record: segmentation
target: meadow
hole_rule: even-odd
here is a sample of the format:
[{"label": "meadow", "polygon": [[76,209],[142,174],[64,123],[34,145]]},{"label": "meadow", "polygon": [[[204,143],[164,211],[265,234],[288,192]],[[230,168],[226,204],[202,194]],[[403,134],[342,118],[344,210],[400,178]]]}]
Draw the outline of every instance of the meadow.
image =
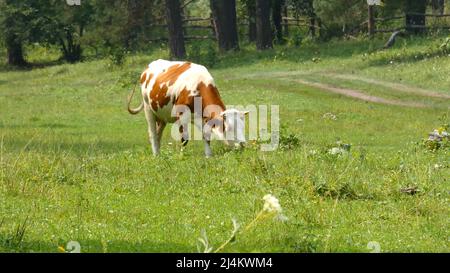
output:
[{"label": "meadow", "polygon": [[[167,57],[167,51],[160,49],[129,56],[121,67],[112,66],[109,60],[89,60],[76,64],[59,63],[25,71],[0,68],[0,252],[57,252],[70,241],[80,242],[82,252],[200,252],[198,239],[205,231],[211,246],[216,248],[230,237],[233,218],[243,226],[253,220],[263,205],[262,197],[270,193],[278,198],[287,221],[266,219],[238,236],[221,251],[228,252],[370,252],[369,241],[378,243],[382,252],[450,252],[450,164],[448,148],[430,151],[421,144],[432,130],[450,122],[450,56],[440,50],[444,36],[430,38],[401,39],[393,49],[381,51],[384,40],[345,40],[326,43],[305,42],[299,48],[280,46],[266,52],[256,52],[245,45],[240,52],[220,55],[210,72],[214,76],[223,99],[227,105],[280,105],[281,145],[275,152],[261,152],[258,142],[250,142],[243,151],[232,150],[219,143],[213,143],[214,158],[204,159],[202,142],[191,142],[182,152],[180,143],[174,142],[166,129],[160,157],[153,157],[147,139],[147,129],[144,115],[131,116],[125,111],[126,97],[146,65],[153,60]],[[50,58],[38,50],[30,59],[39,62]],[[346,146],[347,151],[331,154],[330,148]]]}]

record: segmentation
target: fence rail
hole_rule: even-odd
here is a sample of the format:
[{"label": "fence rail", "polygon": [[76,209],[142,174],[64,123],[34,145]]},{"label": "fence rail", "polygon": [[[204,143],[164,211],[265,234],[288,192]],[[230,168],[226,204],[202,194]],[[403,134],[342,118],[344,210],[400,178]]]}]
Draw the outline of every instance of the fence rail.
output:
[{"label": "fence rail", "polygon": [[[423,25],[406,25],[406,20],[407,16],[419,16],[439,18],[450,18],[450,14],[445,14],[413,13],[415,12],[406,13],[403,15],[394,16],[382,18],[378,18],[374,17],[373,6],[369,7],[368,20],[364,21],[361,25],[367,25],[369,34],[371,36],[376,33],[386,33],[398,31],[408,29],[450,29],[450,21],[449,25],[445,25],[439,26],[433,25],[429,26]],[[401,19],[405,19],[405,24],[400,27],[392,29],[377,29],[377,23],[385,23],[396,20],[400,20]]]},{"label": "fence rail", "polygon": [[[183,19],[183,27],[185,30],[185,40],[202,40],[209,39],[216,40],[215,28],[213,18],[189,17]],[[281,25],[284,27],[315,27],[318,31],[322,28],[319,26],[310,24],[310,20],[303,18],[286,17],[282,17],[282,21]],[[195,30],[210,30],[210,35],[188,35],[186,31],[190,29]],[[160,22],[160,23],[149,24],[150,27],[163,29],[169,26],[165,23]],[[161,42],[168,41],[168,37],[159,37],[157,38],[150,39],[147,41],[154,42]],[[238,22],[238,27],[248,27],[249,23],[245,20]]]}]

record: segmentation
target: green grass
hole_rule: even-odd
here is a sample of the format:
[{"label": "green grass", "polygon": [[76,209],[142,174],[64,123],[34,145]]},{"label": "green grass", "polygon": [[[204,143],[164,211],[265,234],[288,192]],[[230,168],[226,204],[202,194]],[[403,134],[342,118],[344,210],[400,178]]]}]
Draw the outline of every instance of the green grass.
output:
[{"label": "green grass", "polygon": [[[256,52],[245,46],[241,52],[222,56],[211,71],[226,104],[279,104],[284,149],[263,153],[253,144],[241,152],[229,150],[219,143],[213,145],[215,157],[204,160],[202,143],[191,142],[182,153],[178,142],[173,144],[166,129],[160,158],[153,158],[147,140],[145,116],[133,117],[125,112],[125,101],[131,86],[147,63],[168,54],[159,50],[146,54],[130,56],[123,68],[112,69],[106,60],[91,61],[74,65],[62,64],[29,71],[0,71],[0,252],[56,252],[70,241],[80,241],[82,252],[197,252],[197,240],[204,228],[212,245],[216,248],[227,239],[232,229],[231,219],[235,218],[243,225],[248,224],[262,207],[264,194],[271,193],[278,197],[288,221],[264,221],[248,232],[238,235],[237,240],[224,249],[229,252],[368,252],[367,245],[370,241],[380,242],[382,252],[450,252],[449,196],[450,174],[449,150],[427,151],[419,143],[431,130],[449,121],[449,99],[408,93],[361,81],[326,77],[327,73],[347,74],[428,89],[440,94],[450,95],[450,57],[436,52],[442,37],[430,39],[405,40],[389,51],[370,52],[382,45],[383,41],[336,41],[325,44],[306,44],[300,48],[280,47],[268,52]],[[393,106],[366,102],[295,83],[299,78],[362,91],[368,94],[394,100],[425,103],[423,108]],[[338,140],[353,145],[348,155],[336,157],[326,153]],[[419,191],[414,195],[402,193],[400,189],[415,186]],[[288,135],[300,142],[286,149]],[[334,113],[336,120],[323,119],[324,113]]]}]

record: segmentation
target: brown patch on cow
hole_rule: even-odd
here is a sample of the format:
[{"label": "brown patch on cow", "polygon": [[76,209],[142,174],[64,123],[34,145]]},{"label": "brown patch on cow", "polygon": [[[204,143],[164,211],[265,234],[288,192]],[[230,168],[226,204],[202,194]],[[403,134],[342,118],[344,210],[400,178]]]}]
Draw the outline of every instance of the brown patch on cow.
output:
[{"label": "brown patch on cow", "polygon": [[167,70],[157,76],[156,82],[159,84],[165,83],[169,86],[173,85],[181,74],[182,74],[186,71],[191,67],[191,63],[187,62],[186,62],[182,64],[177,64],[169,67]]},{"label": "brown patch on cow", "polygon": [[194,96],[190,96],[191,92],[185,88],[181,91],[180,91],[179,95],[176,99],[174,103],[174,105],[186,105],[190,110],[192,113],[194,110]]},{"label": "brown patch on cow", "polygon": [[142,84],[145,82],[147,77],[147,73],[145,72],[141,75],[140,82]]},{"label": "brown patch on cow", "polygon": [[205,113],[207,116],[203,117],[204,124],[209,124],[214,129],[217,125],[220,127],[219,130],[224,131],[224,120],[222,116],[221,117],[221,112],[225,111],[225,106],[221,99],[220,95],[217,88],[211,84],[207,85],[201,81],[197,86],[197,90],[199,90],[199,94],[202,99],[202,103],[203,111],[205,111],[205,108],[211,105],[217,106],[217,112]]},{"label": "brown patch on cow", "polygon": [[156,111],[160,108],[164,107],[166,105],[170,102],[170,98],[167,94],[168,88],[165,84],[160,88],[158,84],[156,82],[150,94],[151,103],[151,107]]},{"label": "brown patch on cow", "polygon": [[188,62],[171,66],[165,71],[157,76],[156,80],[150,93],[151,106],[156,112],[158,108],[162,108],[170,102],[170,97],[167,96],[167,92],[170,86],[171,86],[177,81],[178,77],[190,68],[191,63]]},{"label": "brown patch on cow", "polygon": [[[211,105],[215,105],[219,107],[221,112],[225,111],[225,106],[221,99],[220,95],[217,88],[214,85],[210,84],[207,87],[206,84],[202,82],[200,82],[197,87],[198,92],[199,91],[200,95],[202,98],[202,102],[203,108],[204,108]],[[220,115],[222,113],[219,113],[213,112],[209,118],[215,118],[215,117]]]},{"label": "brown patch on cow", "polygon": [[146,82],[145,87],[146,88],[147,88],[153,76],[153,74],[149,74],[149,76]]}]

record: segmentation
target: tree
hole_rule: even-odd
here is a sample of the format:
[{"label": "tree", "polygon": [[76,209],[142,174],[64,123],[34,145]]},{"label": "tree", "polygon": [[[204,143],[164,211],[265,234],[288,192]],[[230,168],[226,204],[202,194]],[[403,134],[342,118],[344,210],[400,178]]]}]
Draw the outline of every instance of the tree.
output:
[{"label": "tree", "polygon": [[310,16],[315,18],[318,23],[326,27],[321,29],[321,38],[325,39],[337,36],[341,36],[346,33],[352,30],[359,29],[361,22],[367,20],[367,1],[357,0],[313,0],[315,1],[302,0],[305,2],[312,2],[313,12]]},{"label": "tree", "polygon": [[169,33],[169,42],[170,52],[171,58],[177,59],[181,59],[185,58],[186,54],[183,29],[181,13],[181,9],[179,0],[166,0],[166,15]]},{"label": "tree", "polygon": [[118,53],[122,54],[126,51],[134,51],[148,45],[148,40],[154,38],[151,25],[154,21],[156,17],[161,18],[161,24],[163,24],[162,20],[166,18],[164,0],[130,0],[126,1],[118,0],[111,0],[107,1],[101,0],[91,0],[93,7],[93,13],[94,17],[88,29],[83,36],[82,42],[84,46],[88,46],[95,49],[96,52],[104,50],[111,55]]},{"label": "tree", "polygon": [[316,26],[317,16],[314,7],[314,0],[291,0],[292,3],[297,14],[303,15],[308,17],[309,21],[309,34],[313,37],[315,36],[316,32]]},{"label": "tree", "polygon": [[408,32],[416,34],[425,32],[426,18],[425,14],[427,6],[427,0],[406,0],[405,6],[406,20],[406,28]]},{"label": "tree", "polygon": [[284,5],[285,0],[272,0],[272,19],[274,26],[274,30],[276,39],[278,43],[282,43],[283,42],[283,38],[282,17],[282,9]]},{"label": "tree", "polygon": [[139,32],[140,32],[143,25],[142,19],[145,8],[143,4],[146,1],[132,0],[127,0],[127,22],[124,29],[124,44],[125,48],[130,49],[135,49],[137,48]]},{"label": "tree", "polygon": [[243,6],[245,10],[247,16],[248,26],[248,40],[253,43],[256,39],[256,4],[255,0],[242,0]]},{"label": "tree", "polygon": [[13,1],[5,1],[0,7],[4,12],[2,15],[2,31],[4,34],[4,41],[6,46],[7,52],[7,61],[8,65],[15,66],[25,66],[26,62],[23,53],[23,41],[25,38],[23,34],[19,31],[23,26],[25,22],[24,14],[23,14],[18,6],[14,5]]},{"label": "tree", "polygon": [[56,30],[54,34],[53,40],[57,42],[60,46],[65,60],[72,63],[80,61],[82,57],[82,38],[85,32],[86,27],[92,22],[93,16],[93,6],[88,2],[83,2],[83,4],[79,6],[70,6],[65,3],[53,4],[54,6],[52,17],[56,25]]},{"label": "tree", "polygon": [[270,0],[256,0],[256,45],[258,50],[264,50],[273,47],[272,40],[272,30],[270,20]]},{"label": "tree", "polygon": [[222,52],[232,50],[238,50],[239,48],[237,27],[236,10],[236,0],[210,0],[210,5],[215,25],[216,32],[218,40],[219,48]]}]

